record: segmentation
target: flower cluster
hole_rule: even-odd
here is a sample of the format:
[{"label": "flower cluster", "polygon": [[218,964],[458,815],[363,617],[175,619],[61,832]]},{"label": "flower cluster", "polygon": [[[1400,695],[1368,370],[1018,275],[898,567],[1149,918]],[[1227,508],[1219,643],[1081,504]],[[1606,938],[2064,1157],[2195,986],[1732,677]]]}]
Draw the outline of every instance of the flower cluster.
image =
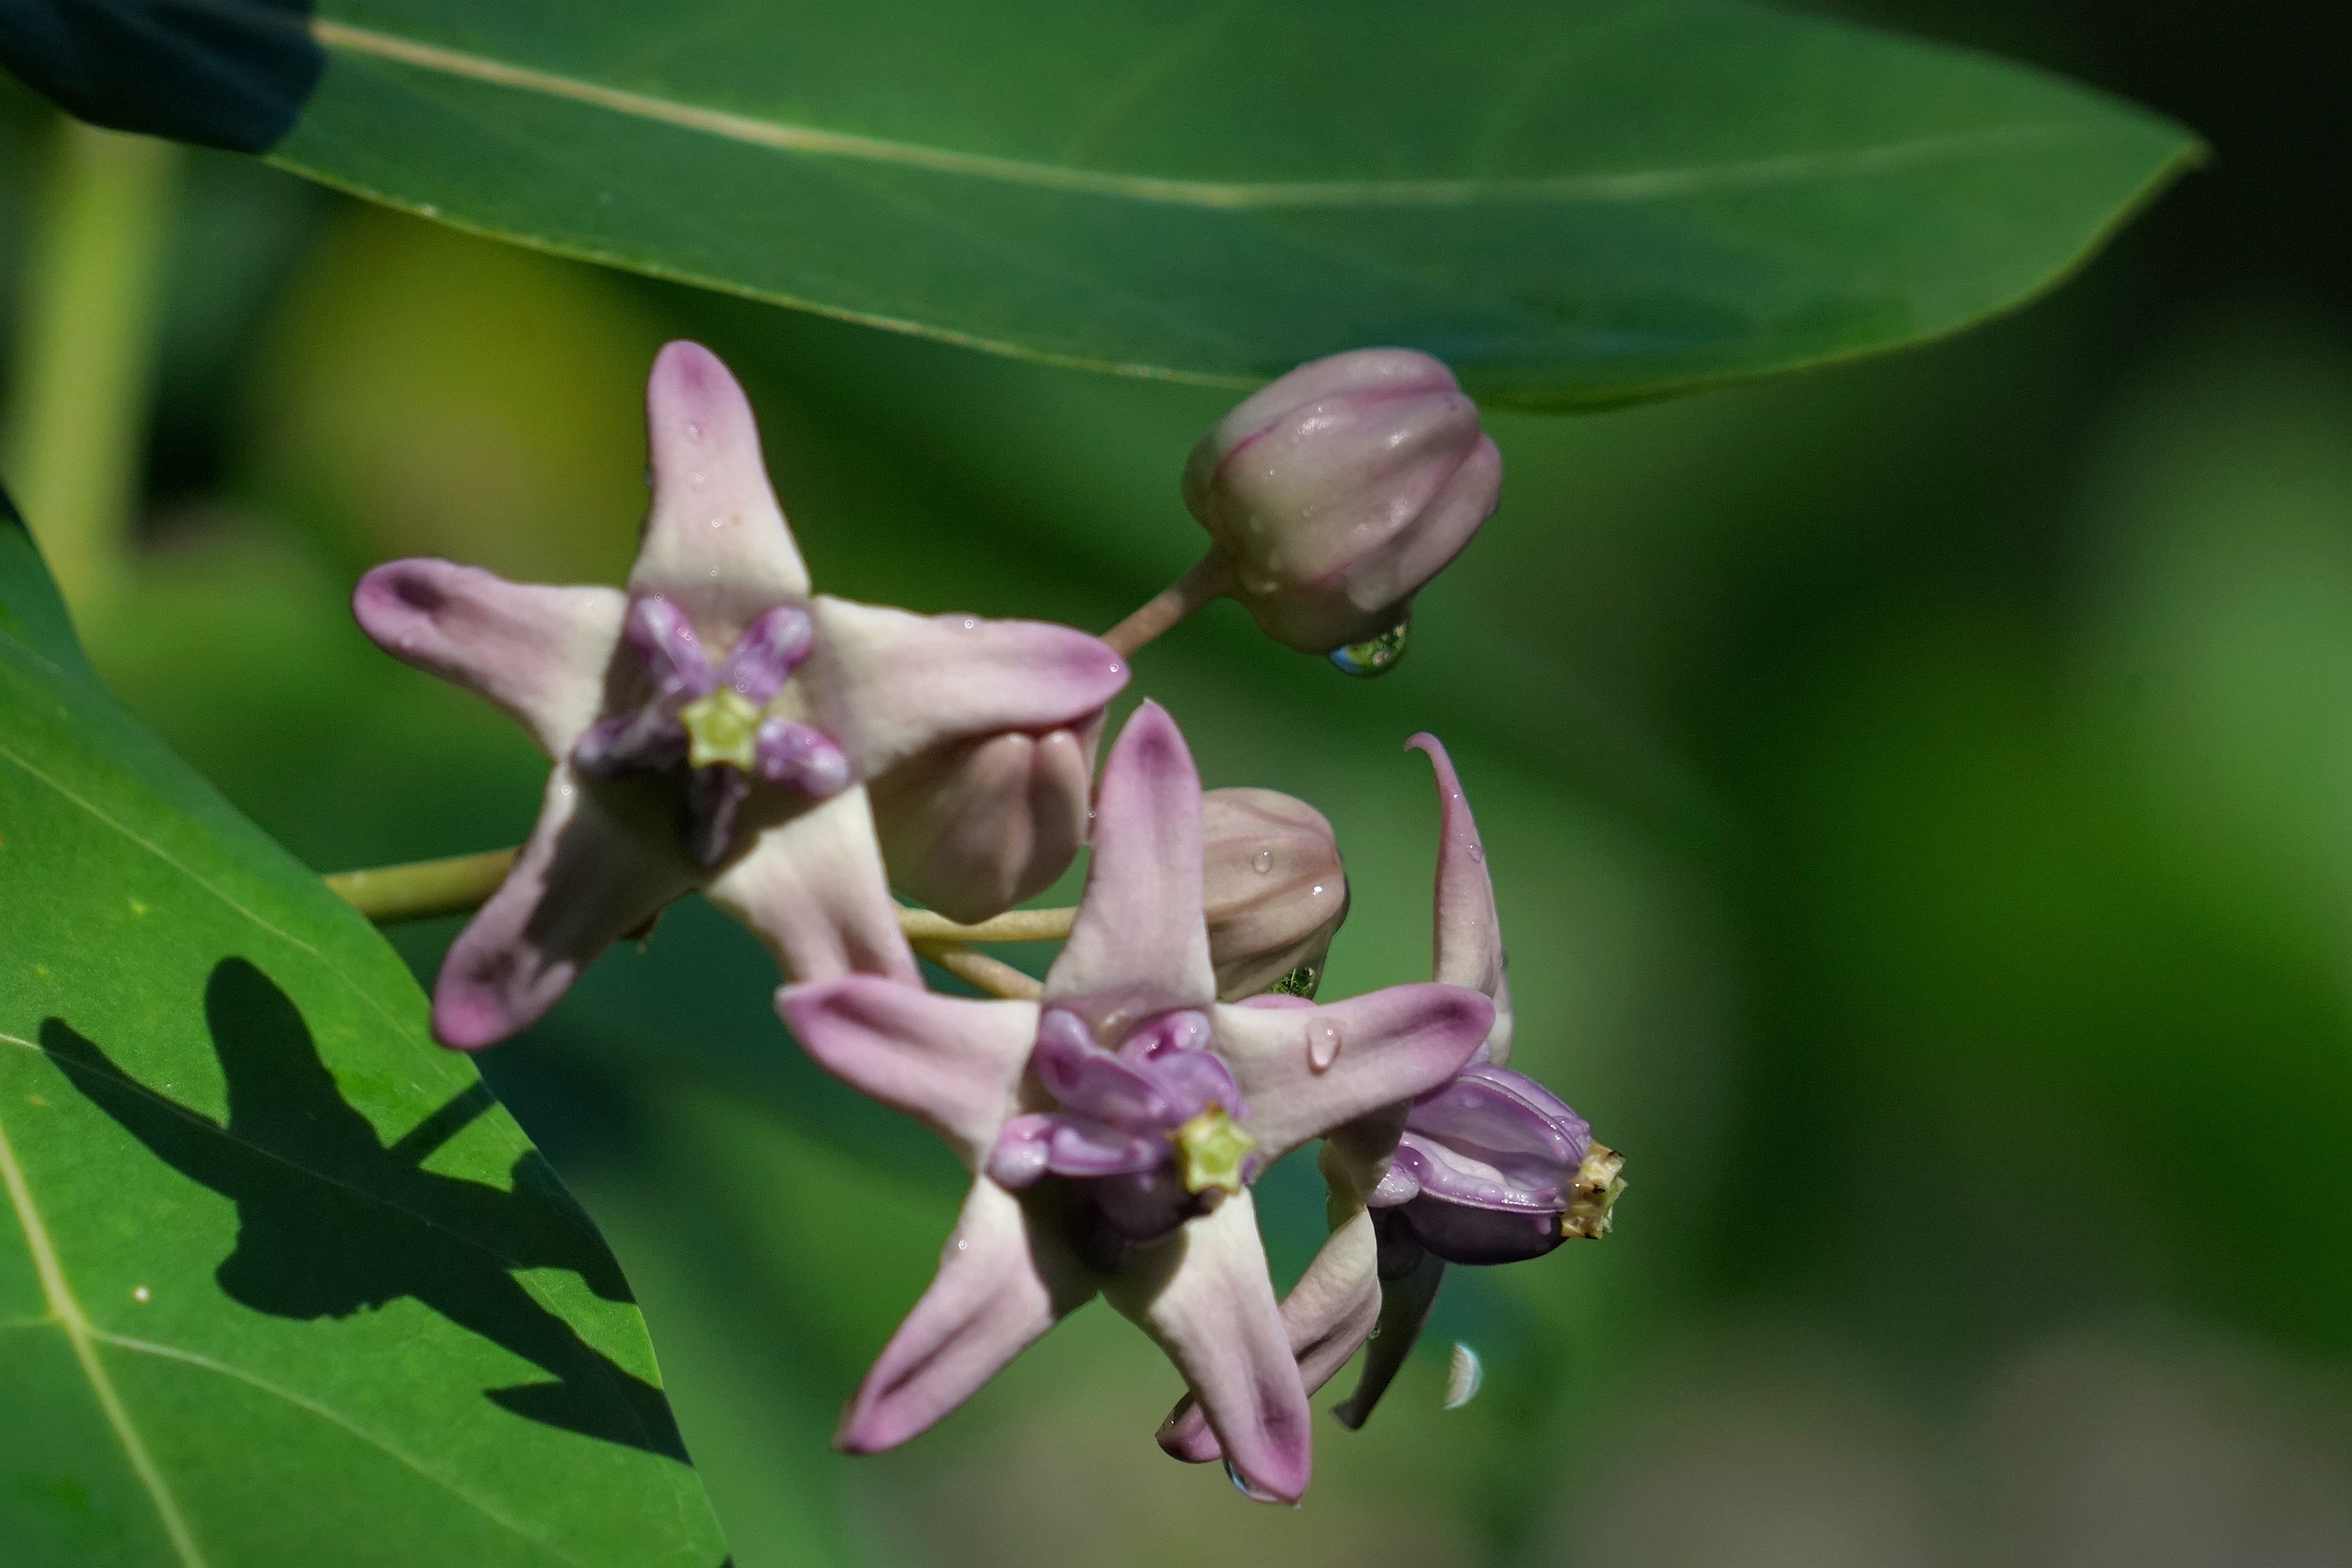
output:
[{"label": "flower cluster", "polygon": [[[1443,747],[1423,735],[1443,796],[1433,976],[1332,1002],[1317,999],[1327,952],[1349,897],[1329,823],[1307,803],[1262,789],[1204,791],[1170,714],[1147,700],[1127,719],[1093,779],[1092,758],[1131,650],[1174,617],[1160,601],[1100,640],[1061,626],[910,613],[814,595],[768,482],[748,402],[723,365],[696,344],[672,343],[656,359],[646,394],[653,501],[626,589],[519,585],[442,560],[396,560],[366,574],[353,601],[362,628],[396,656],[476,690],[524,725],[553,763],[537,826],[504,881],[451,948],[435,987],[433,1029],[450,1046],[484,1047],[530,1024],[604,946],[698,888],[763,936],[787,977],[775,1005],[805,1050],[844,1082],[928,1124],[963,1161],[972,1184],[935,1277],[847,1404],[837,1441],[852,1452],[886,1449],[927,1429],[1067,1312],[1099,1294],[1160,1344],[1191,1390],[1159,1435],[1179,1458],[1222,1458],[1250,1495],[1295,1501],[1309,1479],[1308,1396],[1370,1340],[1362,1383],[1337,1415],[1360,1425],[1411,1350],[1446,1266],[1514,1262],[1607,1230],[1620,1163],[1569,1106],[1508,1066],[1512,1018],[1491,883],[1469,810]],[[1214,541],[1173,610],[1231,592],[1272,635],[1360,672],[1393,663],[1411,596],[1494,508],[1500,459],[1444,366],[1406,350],[1365,350],[1305,366],[1244,402],[1193,454],[1184,494]],[[1090,841],[1084,892],[1046,977],[980,999],[927,989],[892,887],[960,923],[995,915],[1057,877]],[[1277,1301],[1254,1217],[1253,1182],[1290,1150],[1319,1139],[1332,1232],[1302,1280]]]}]

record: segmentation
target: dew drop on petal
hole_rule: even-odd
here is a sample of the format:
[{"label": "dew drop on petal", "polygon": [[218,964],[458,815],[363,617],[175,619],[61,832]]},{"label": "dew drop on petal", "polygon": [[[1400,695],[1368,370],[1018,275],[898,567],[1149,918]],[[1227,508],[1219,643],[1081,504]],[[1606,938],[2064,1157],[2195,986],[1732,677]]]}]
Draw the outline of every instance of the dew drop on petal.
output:
[{"label": "dew drop on petal", "polygon": [[1483,846],[1475,841],[1468,846],[1468,854],[1473,861],[1482,862],[1484,858]]},{"label": "dew drop on petal", "polygon": [[1336,1021],[1327,1019],[1317,1019],[1307,1025],[1307,1053],[1309,1069],[1318,1074],[1327,1071],[1332,1065],[1339,1053],[1343,1041],[1340,1027]]},{"label": "dew drop on petal", "polygon": [[1409,611],[1389,629],[1365,641],[1333,649],[1328,656],[1334,666],[1348,674],[1361,677],[1378,676],[1394,667],[1406,652],[1410,620]]},{"label": "dew drop on petal", "polygon": [[1483,1366],[1477,1354],[1465,1343],[1457,1342],[1452,1346],[1444,1408],[1450,1410],[1459,1408],[1470,1402],[1478,1393],[1483,1382]]},{"label": "dew drop on petal", "polygon": [[1270,873],[1274,857],[1270,849],[1261,847],[1254,855],[1251,863],[1252,869],[1256,874],[1264,875]]},{"label": "dew drop on petal", "polygon": [[698,423],[689,422],[686,425],[686,434],[691,438],[699,438],[701,432],[701,427]]},{"label": "dew drop on petal", "polygon": [[1246,1498],[1255,1501],[1278,1503],[1284,1500],[1249,1482],[1227,1458],[1223,1462],[1225,1472],[1234,1488]]}]

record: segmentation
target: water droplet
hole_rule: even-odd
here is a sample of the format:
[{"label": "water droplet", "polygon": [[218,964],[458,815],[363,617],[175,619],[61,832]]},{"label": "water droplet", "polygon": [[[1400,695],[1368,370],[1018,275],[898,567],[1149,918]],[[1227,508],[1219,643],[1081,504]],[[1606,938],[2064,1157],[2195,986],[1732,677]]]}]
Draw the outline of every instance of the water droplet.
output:
[{"label": "water droplet", "polygon": [[709,570],[708,575],[710,580],[716,580],[720,575],[718,568],[713,568]]},{"label": "water droplet", "polygon": [[133,1288],[131,1293],[133,1301],[142,1303],[149,1301],[151,1298],[150,1288],[142,1284]]},{"label": "water droplet", "polygon": [[959,1238],[955,1242],[956,1251],[964,1252],[969,1250],[971,1244],[968,1239]]},{"label": "water droplet", "polygon": [[1484,856],[1482,844],[1473,841],[1468,848],[1468,854],[1474,862],[1483,862]]},{"label": "water droplet", "polygon": [[1323,895],[1325,889],[1323,884],[1313,884],[1310,889],[1310,897],[1318,898]]},{"label": "water droplet", "polygon": [[1317,965],[1309,963],[1298,966],[1277,980],[1269,989],[1271,994],[1286,994],[1312,999],[1319,985],[1320,970]]},{"label": "water droplet", "polygon": [[702,471],[694,471],[690,476],[690,483],[694,486],[698,487],[704,486],[707,482],[707,474]]},{"label": "water droplet", "polygon": [[1444,1407],[1449,1410],[1462,1407],[1476,1396],[1483,1383],[1483,1368],[1479,1357],[1466,1343],[1456,1342],[1452,1348]]},{"label": "water droplet", "polygon": [[1223,1461],[1225,1472],[1235,1490],[1250,1500],[1280,1504],[1284,1500],[1249,1482],[1228,1458]]},{"label": "water droplet", "polygon": [[1368,640],[1332,650],[1328,657],[1333,665],[1347,674],[1368,678],[1386,673],[1401,660],[1406,651],[1410,621],[1409,608],[1391,628]]},{"label": "water droplet", "polygon": [[1326,1019],[1317,1019],[1307,1025],[1307,1054],[1310,1070],[1318,1074],[1327,1071],[1336,1061],[1342,1046],[1342,1033],[1338,1022]]},{"label": "water droplet", "polygon": [[695,438],[698,439],[701,434],[701,427],[699,423],[695,422],[688,422],[685,427],[686,433],[689,438]]},{"label": "water droplet", "polygon": [[967,632],[979,630],[980,622],[977,617],[966,616],[961,619],[961,629]]},{"label": "water droplet", "polygon": [[1258,874],[1263,875],[1270,873],[1273,862],[1273,855],[1270,849],[1261,848],[1255,852],[1251,862],[1252,870]]},{"label": "water droplet", "polygon": [[709,521],[709,526],[714,531],[724,528],[725,519],[721,517],[713,517]]}]

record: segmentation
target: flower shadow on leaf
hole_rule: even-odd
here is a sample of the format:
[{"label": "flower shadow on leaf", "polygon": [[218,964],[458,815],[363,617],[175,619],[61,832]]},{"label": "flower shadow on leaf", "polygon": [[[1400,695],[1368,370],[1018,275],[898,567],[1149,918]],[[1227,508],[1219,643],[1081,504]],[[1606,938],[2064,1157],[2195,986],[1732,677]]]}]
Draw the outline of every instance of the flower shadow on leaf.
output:
[{"label": "flower shadow on leaf", "polygon": [[228,1297],[255,1311],[298,1321],[341,1318],[408,1296],[457,1325],[537,1365],[558,1381],[485,1390],[490,1401],[530,1420],[689,1462],[664,1394],[592,1347],[523,1288],[514,1270],[551,1267],[572,1270],[603,1299],[630,1300],[616,1263],[535,1150],[516,1159],[509,1189],[423,1170],[424,1161],[495,1102],[478,1082],[446,1103],[388,1147],[341,1093],[295,1004],[264,973],[242,958],[216,964],[205,986],[205,1014],[228,1088],[226,1126],[132,1079],[97,1045],[55,1017],[43,1023],[40,1046],[80,1092],[168,1166],[236,1204],[238,1239],[215,1277]]}]

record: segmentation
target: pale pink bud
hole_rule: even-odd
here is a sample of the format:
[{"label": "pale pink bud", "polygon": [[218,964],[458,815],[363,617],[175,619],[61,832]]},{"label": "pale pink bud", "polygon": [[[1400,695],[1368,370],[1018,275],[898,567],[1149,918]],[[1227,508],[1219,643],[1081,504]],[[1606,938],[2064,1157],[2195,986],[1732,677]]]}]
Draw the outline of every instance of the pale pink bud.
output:
[{"label": "pale pink bud", "polygon": [[1239,788],[1211,790],[1202,796],[1204,908],[1219,996],[1229,1002],[1276,988],[1311,997],[1320,978],[1329,942],[1346,915],[1348,888],[1332,830],[1320,813],[1302,800],[1265,789]]},{"label": "pale pink bud", "polygon": [[989,918],[1043,891],[1066,871],[1087,835],[1093,750],[1100,722],[1097,715],[1081,734],[1064,728],[1039,736],[1008,732],[937,749],[895,768],[867,786],[878,837],[893,885],[950,919],[971,923]]},{"label": "pale pink bud", "polygon": [[[1301,366],[1243,401],[1194,447],[1183,474],[1183,497],[1230,566],[1234,593],[1270,637],[1301,651],[1326,654],[1374,641],[1402,627],[1412,594],[1460,551],[1496,507],[1501,480],[1500,453],[1480,428],[1476,408],[1442,362],[1423,353],[1400,349],[1370,349],[1338,354]],[[1393,662],[1391,653],[1361,674]]]}]

